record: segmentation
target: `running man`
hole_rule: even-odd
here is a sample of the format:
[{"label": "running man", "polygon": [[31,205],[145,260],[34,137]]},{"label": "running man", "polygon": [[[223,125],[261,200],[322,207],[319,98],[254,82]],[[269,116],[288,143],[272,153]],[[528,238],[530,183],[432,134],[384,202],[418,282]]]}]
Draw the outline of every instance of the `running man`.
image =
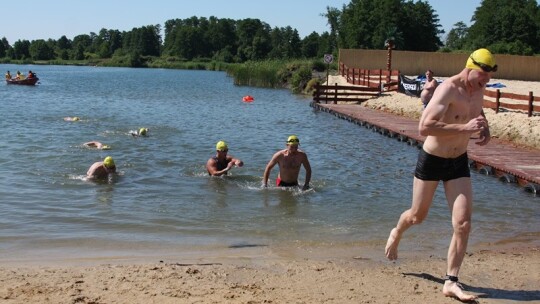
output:
[{"label": "running man", "polygon": [[397,259],[399,242],[404,232],[413,225],[419,224],[426,218],[438,184],[442,179],[452,219],[453,233],[448,251],[446,275],[442,291],[445,296],[455,297],[463,301],[471,301],[478,297],[464,292],[458,282],[458,276],[466,251],[471,225],[473,199],[467,153],[467,148],[471,135],[479,133],[479,139],[475,144],[486,145],[490,139],[489,126],[482,109],[484,89],[491,78],[492,72],[498,71],[494,58],[488,49],[478,49],[470,55],[463,70],[458,74],[444,81],[436,90],[433,97],[423,113],[419,125],[419,133],[427,137],[419,154],[414,178],[411,208],[402,213],[396,227],[391,230],[385,249],[386,257],[391,260]]},{"label": "running man", "polygon": [[289,187],[298,186],[298,178],[301,166],[304,166],[306,173],[304,185],[301,190],[305,190],[309,189],[309,185],[311,178],[311,167],[306,153],[298,149],[300,143],[299,138],[295,135],[290,135],[286,143],[287,148],[279,151],[275,153],[267,165],[264,172],[263,179],[263,186],[267,188],[270,172],[277,163],[279,166],[279,172],[276,181],[276,185],[280,187]]},{"label": "running man", "polygon": [[235,166],[242,167],[244,162],[230,155],[227,155],[228,151],[228,145],[223,141],[219,141],[216,145],[216,155],[208,160],[206,166],[209,175],[214,176],[218,176],[227,175],[227,172]]}]

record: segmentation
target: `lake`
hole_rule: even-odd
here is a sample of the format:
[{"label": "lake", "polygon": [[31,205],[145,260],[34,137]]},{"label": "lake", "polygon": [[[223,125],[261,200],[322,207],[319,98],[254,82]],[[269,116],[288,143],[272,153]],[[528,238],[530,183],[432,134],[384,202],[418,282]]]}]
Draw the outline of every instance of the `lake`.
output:
[{"label": "lake", "polygon": [[[413,175],[418,149],[412,146],[311,108],[309,98],[292,94],[289,90],[235,86],[232,79],[222,72],[176,70],[57,66],[30,66],[1,64],[3,71],[36,72],[41,81],[36,87],[1,85],[2,117],[0,124],[0,260],[38,260],[47,258],[156,255],[160,253],[187,254],[252,247],[352,246],[369,248],[374,247],[382,254],[387,236],[402,212],[410,206]],[[501,183],[496,179],[472,171],[474,198],[473,228],[470,244],[511,241],[538,242],[540,211],[539,199],[515,185]],[[277,150],[285,148],[285,141],[290,134],[296,134],[309,158],[313,172],[311,190],[304,192],[274,187],[261,188],[262,177],[266,164]],[[412,228],[405,235],[402,247],[413,252],[437,250],[444,257],[451,234],[450,217],[441,184],[429,215],[424,224]],[[205,168],[206,161],[215,154],[215,143],[224,139],[229,145],[229,153],[245,162],[245,167],[232,169],[227,177],[209,177]],[[84,177],[88,168],[108,155],[114,157],[119,175],[108,182],[89,181]],[[96,140],[112,146],[112,150],[94,150],[83,147],[83,142]],[[142,127],[149,128],[149,137],[132,137],[129,132]],[[82,120],[74,122],[63,121],[66,116],[78,116]],[[244,95],[251,95],[256,99],[251,103],[241,102]],[[270,174],[272,186],[278,171],[277,165]],[[305,175],[301,169],[300,184]]]}]

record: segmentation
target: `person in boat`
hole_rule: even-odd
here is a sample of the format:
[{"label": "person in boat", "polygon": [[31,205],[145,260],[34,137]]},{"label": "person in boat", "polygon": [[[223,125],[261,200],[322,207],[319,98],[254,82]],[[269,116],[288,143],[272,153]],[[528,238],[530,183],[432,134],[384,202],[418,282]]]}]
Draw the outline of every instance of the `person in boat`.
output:
[{"label": "person in boat", "polygon": [[141,128],[138,130],[134,131],[130,131],[130,134],[133,136],[148,136],[149,129],[147,128]]},{"label": "person in boat", "polygon": [[419,153],[413,183],[411,208],[401,214],[397,224],[390,232],[385,249],[385,255],[390,260],[396,260],[398,256],[398,246],[404,232],[413,225],[421,223],[427,216],[439,183],[443,182],[445,194],[450,211],[453,233],[448,250],[446,274],[442,292],[446,296],[455,297],[462,301],[471,301],[477,299],[475,295],[465,293],[458,281],[458,276],[466,251],[470,232],[473,207],[472,189],[467,149],[472,134],[479,134],[478,145],[486,145],[490,139],[489,125],[482,108],[485,88],[497,66],[494,57],[488,49],[478,49],[470,55],[463,70],[443,82],[436,90],[431,100],[421,116],[418,129],[421,135],[427,136]]},{"label": "person in boat", "polygon": [[10,71],[7,71],[5,75],[5,79],[7,80],[11,80],[12,78],[12,74],[11,76]]},{"label": "person in boat", "polygon": [[286,149],[276,152],[266,166],[263,177],[263,186],[267,188],[270,172],[277,163],[279,166],[279,172],[276,181],[276,185],[280,187],[294,187],[298,186],[298,178],[300,171],[302,165],[306,172],[304,184],[302,188],[304,190],[308,190],[311,178],[311,167],[306,153],[302,151],[298,148],[300,143],[298,138],[295,134],[288,137],[286,144]]},{"label": "person in boat", "polygon": [[104,160],[100,162],[96,162],[91,166],[87,172],[87,177],[89,178],[100,179],[105,179],[110,175],[108,174],[112,174],[116,173],[116,168],[115,163],[112,157],[111,156],[107,156]]},{"label": "person in boat", "polygon": [[25,78],[25,76],[19,71],[17,71],[16,76],[16,78],[14,79],[19,80],[24,80]]},{"label": "person in boat", "polygon": [[240,167],[244,164],[242,160],[235,158],[231,155],[228,155],[228,147],[227,143],[223,141],[219,141],[216,145],[216,155],[208,160],[206,166],[209,175],[214,176],[218,176],[227,175],[227,172],[231,170],[235,166]]},{"label": "person in boat", "polygon": [[97,141],[91,141],[83,144],[86,147],[90,148],[94,148],[103,150],[107,150],[110,149],[110,146]]},{"label": "person in boat", "polygon": [[35,77],[35,73],[33,73],[30,69],[27,76],[28,79],[31,79]]}]

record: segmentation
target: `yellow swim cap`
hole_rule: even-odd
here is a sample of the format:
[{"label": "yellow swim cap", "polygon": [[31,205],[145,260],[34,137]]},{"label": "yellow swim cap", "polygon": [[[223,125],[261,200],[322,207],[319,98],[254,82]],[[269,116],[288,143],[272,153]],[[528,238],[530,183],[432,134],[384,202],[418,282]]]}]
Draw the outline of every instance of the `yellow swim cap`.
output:
[{"label": "yellow swim cap", "polygon": [[108,150],[112,148],[108,145],[102,145],[102,149],[101,147],[102,150]]},{"label": "yellow swim cap", "polygon": [[483,70],[485,72],[497,72],[497,65],[493,56],[491,52],[485,48],[481,48],[473,52],[469,57],[466,63],[466,68],[471,69]]},{"label": "yellow swim cap", "polygon": [[109,168],[109,169],[115,167],[115,164],[113,158],[109,156],[108,156],[104,159],[103,163],[104,167]]},{"label": "yellow swim cap", "polygon": [[216,146],[216,150],[219,151],[224,151],[228,150],[228,146],[225,141],[220,141],[218,142],[217,142]]},{"label": "yellow swim cap", "polygon": [[147,134],[148,129],[146,128],[140,128],[139,131],[139,135],[146,136],[144,135],[148,135]]},{"label": "yellow swim cap", "polygon": [[73,117],[72,120],[74,121],[78,121],[81,119],[78,117]]},{"label": "yellow swim cap", "polygon": [[289,136],[287,140],[287,144],[294,145],[299,145],[299,139],[296,135],[293,135]]}]

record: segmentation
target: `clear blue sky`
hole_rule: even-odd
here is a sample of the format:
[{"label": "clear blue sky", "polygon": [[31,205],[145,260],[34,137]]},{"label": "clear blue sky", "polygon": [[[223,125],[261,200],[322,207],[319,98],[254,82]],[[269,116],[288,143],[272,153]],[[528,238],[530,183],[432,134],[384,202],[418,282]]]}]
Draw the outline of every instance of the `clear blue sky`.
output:
[{"label": "clear blue sky", "polygon": [[[329,30],[326,18],[319,15],[325,12],[327,6],[335,7],[341,10],[344,4],[349,4],[351,0],[274,0],[270,1],[248,0],[160,0],[154,1],[120,0],[102,0],[82,1],[74,0],[52,0],[23,2],[14,0],[1,2],[3,25],[0,29],[0,37],[6,37],[11,46],[16,40],[58,39],[64,34],[69,40],[80,34],[99,33],[101,28],[128,31],[135,27],[159,24],[164,25],[165,21],[172,19],[183,19],[191,17],[207,17],[228,18],[236,20],[248,18],[257,18],[273,27],[284,27],[289,25],[298,30],[301,39],[313,32],[322,33]],[[475,10],[482,0],[428,0],[430,4],[439,16],[440,23],[447,33],[457,21],[462,21],[468,25]]]}]

